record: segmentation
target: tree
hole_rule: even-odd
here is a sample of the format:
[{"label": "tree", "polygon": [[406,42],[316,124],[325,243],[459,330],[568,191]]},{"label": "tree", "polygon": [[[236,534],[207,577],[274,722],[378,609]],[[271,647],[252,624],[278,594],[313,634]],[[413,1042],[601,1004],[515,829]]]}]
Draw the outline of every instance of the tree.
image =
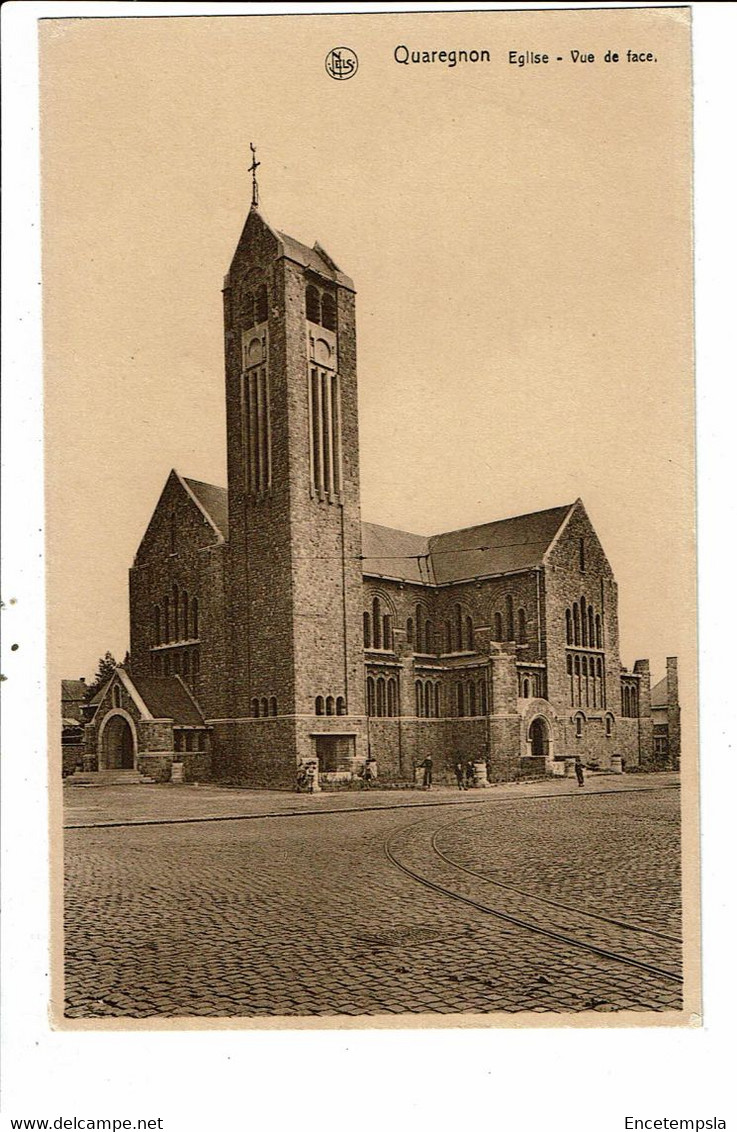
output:
[{"label": "tree", "polygon": [[97,672],[93,681],[87,686],[86,698],[88,702],[103,688],[110,679],[118,665],[118,663],[110,651],[107,651],[104,656],[99,659]]}]

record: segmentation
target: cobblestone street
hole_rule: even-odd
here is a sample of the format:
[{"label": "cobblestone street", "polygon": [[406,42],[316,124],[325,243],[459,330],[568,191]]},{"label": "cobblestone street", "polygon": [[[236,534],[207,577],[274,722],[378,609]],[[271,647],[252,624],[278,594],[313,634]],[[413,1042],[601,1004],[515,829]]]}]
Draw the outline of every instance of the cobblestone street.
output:
[{"label": "cobblestone street", "polygon": [[425,1013],[560,1012],[680,1009],[679,793],[674,775],[593,778],[576,794],[567,780],[463,794],[449,790],[308,796],[199,788],[135,787],[66,790],[66,1015],[71,1018],[393,1015]]}]

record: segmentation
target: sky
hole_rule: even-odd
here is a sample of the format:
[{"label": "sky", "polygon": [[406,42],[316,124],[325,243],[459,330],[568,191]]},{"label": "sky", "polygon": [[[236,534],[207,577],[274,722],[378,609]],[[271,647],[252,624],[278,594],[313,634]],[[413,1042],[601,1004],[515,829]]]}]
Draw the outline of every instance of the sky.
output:
[{"label": "sky", "polygon": [[[107,648],[121,659],[127,645],[127,572],[170,468],[197,479],[226,484],[221,286],[250,204],[249,141],[258,146],[262,212],[275,227],[311,244],[317,239],[357,285],[362,518],[426,535],[583,499],[619,582],[622,661],[649,656],[657,679],[668,656],[692,652],[695,626],[690,168],[689,32],[684,9],[638,11],[74,20],[45,20],[41,32],[41,76],[48,622],[50,667],[64,677],[91,676]],[[490,49],[490,64],[398,64],[395,46],[417,49]],[[324,71],[325,54],[338,44],[350,45],[360,60],[355,78],[337,83]],[[555,62],[519,67],[506,62],[509,50],[548,52]],[[606,64],[605,51],[653,52],[658,62]],[[570,51],[594,52],[595,64],[573,63]]]}]

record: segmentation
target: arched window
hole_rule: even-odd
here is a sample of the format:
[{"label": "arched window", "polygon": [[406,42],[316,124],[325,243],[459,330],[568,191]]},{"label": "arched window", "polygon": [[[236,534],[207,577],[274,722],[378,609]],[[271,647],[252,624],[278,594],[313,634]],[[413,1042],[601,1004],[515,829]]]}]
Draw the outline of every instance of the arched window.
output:
[{"label": "arched window", "polygon": [[315,702],[315,715],[321,716],[325,714],[325,705],[324,700],[322,696],[317,696]]},{"label": "arched window", "polygon": [[573,658],[569,655],[567,656],[566,665],[569,680],[570,702],[572,707],[574,704],[574,694],[573,671]]},{"label": "arched window", "polygon": [[596,647],[601,649],[602,645],[601,624],[601,620],[600,615],[597,614],[595,617],[595,629]]},{"label": "arched window", "polygon": [[458,682],[456,685],[456,693],[457,715],[462,718],[465,714],[464,689],[462,683]]},{"label": "arched window", "polygon": [[258,718],[260,713],[259,708],[259,701],[257,698],[253,698],[251,702],[251,712],[252,716]]},{"label": "arched window", "polygon": [[391,620],[390,616],[385,614],[382,619],[382,646],[384,650],[390,650],[392,646]]},{"label": "arched window", "polygon": [[423,716],[423,693],[422,684],[419,680],[415,682],[416,716],[419,718]]},{"label": "arched window", "polygon": [[169,597],[165,596],[163,603],[164,636],[164,642],[167,643],[170,641],[170,628],[169,605]]},{"label": "arched window", "polygon": [[347,713],[346,706],[346,702],[343,696],[339,696],[336,700],[336,714],[338,715],[345,716]]},{"label": "arched window", "polygon": [[374,597],[372,604],[372,643],[374,649],[381,649],[381,622],[380,603],[378,597]]},{"label": "arched window", "polygon": [[588,627],[589,647],[595,647],[595,638],[594,615],[593,609],[590,605],[588,608]]},{"label": "arched window", "polygon": [[460,604],[456,604],[454,609],[455,619],[455,631],[456,647],[458,651],[463,651],[463,623],[462,612]]},{"label": "arched window", "polygon": [[476,716],[477,712],[476,705],[476,687],[474,682],[470,682],[468,688],[468,695],[469,715]]},{"label": "arched window", "polygon": [[386,714],[386,683],[384,677],[379,677],[377,681],[377,715],[383,718]]},{"label": "arched window", "polygon": [[602,658],[598,657],[596,662],[597,674],[601,680],[603,673]]},{"label": "arched window", "polygon": [[440,687],[437,682],[434,686],[434,714],[436,718],[440,718]]},{"label": "arched window", "polygon": [[474,651],[475,645],[473,620],[471,616],[466,616],[466,647],[468,651]]},{"label": "arched window", "polygon": [[327,696],[325,703],[325,711],[326,715],[331,716],[335,714],[335,701],[333,696]]},{"label": "arched window", "polygon": [[112,699],[114,707],[119,708],[122,706],[121,689],[120,685],[116,684],[112,690]]},{"label": "arched window", "polygon": [[605,732],[607,737],[611,737],[613,733],[613,718],[611,714],[607,714],[605,718]]},{"label": "arched window", "polygon": [[324,292],[322,298],[322,324],[325,328],[334,332],[337,326],[336,307],[335,297],[329,292]]},{"label": "arched window", "polygon": [[175,584],[173,588],[172,600],[173,622],[173,638],[175,641],[180,639],[179,636],[179,592],[178,588]]},{"label": "arched window", "polygon": [[494,639],[499,642],[503,640],[502,616],[500,612],[496,612],[494,615]]},{"label": "arched window", "polygon": [[485,679],[482,679],[479,683],[479,698],[481,715],[486,716],[488,712],[487,695],[487,687]]},{"label": "arched window", "polygon": [[444,624],[445,638],[445,650],[448,654],[453,651],[452,626],[450,620],[446,620]]},{"label": "arched window", "polygon": [[574,664],[575,686],[576,702],[577,706],[581,706],[581,678],[580,659],[577,655],[574,659]]},{"label": "arched window", "polygon": [[581,619],[581,642],[584,647],[588,645],[587,620],[587,610],[585,598],[582,595],[580,602],[580,607],[581,611],[580,615]]},{"label": "arched window", "polygon": [[584,722],[584,718],[581,714],[577,715],[575,720],[576,736],[577,738],[581,738],[583,736]]},{"label": "arched window", "polygon": [[525,678],[523,682],[523,698],[530,698],[530,683],[529,678]]},{"label": "arched window", "polygon": [[261,715],[265,717],[269,715],[269,710],[268,699],[264,696],[261,701]]},{"label": "arched window", "polygon": [[431,653],[435,651],[434,629],[432,621],[428,620],[425,623],[425,653]]},{"label": "arched window", "polygon": [[369,676],[367,679],[367,713],[370,717],[375,715],[375,686],[373,677]]},{"label": "arched window", "polygon": [[418,604],[415,609],[416,642],[416,652],[421,653],[423,652],[423,611],[420,605]]},{"label": "arched window", "polygon": [[316,324],[320,324],[321,318],[321,313],[320,292],[316,287],[310,284],[306,289],[306,318],[310,321]]},{"label": "arched window", "polygon": [[257,324],[267,321],[268,317],[268,303],[267,290],[265,285],[260,285],[255,293],[254,300],[254,312],[255,320]]},{"label": "arched window", "polygon": [[413,620],[411,617],[406,620],[406,637],[408,645],[413,646],[414,642],[414,625]]},{"label": "arched window", "polygon": [[566,642],[569,646],[573,643],[572,622],[571,613],[570,609],[566,609],[565,617],[566,627]]},{"label": "arched window", "polygon": [[432,686],[430,681],[426,681],[424,685],[424,715],[428,718],[432,717]]},{"label": "arched window", "polygon": [[187,591],[183,591],[182,596],[182,615],[181,619],[182,623],[181,627],[182,633],[182,638],[185,640],[189,639],[189,599]]},{"label": "arched window", "polygon": [[637,685],[632,685],[630,691],[630,696],[631,716],[636,719],[639,715],[638,692],[639,690]]},{"label": "arched window", "polygon": [[518,642],[523,644],[526,643],[527,638],[526,623],[526,611],[521,607],[518,611],[518,629],[517,638]]},{"label": "arched window", "polygon": [[159,606],[154,606],[154,644],[158,646],[161,644],[161,612]]},{"label": "arched window", "polygon": [[389,678],[387,686],[387,715],[393,717],[397,714],[396,707],[396,682],[394,678]]},{"label": "arched window", "polygon": [[574,604],[573,609],[573,619],[574,641],[574,645],[577,646],[581,644],[580,635],[580,617],[578,604]]},{"label": "arched window", "polygon": [[199,638],[199,605],[198,600],[195,596],[192,601],[191,606],[192,630],[192,635],[194,639]]},{"label": "arched window", "polygon": [[275,696],[271,696],[269,702],[269,714],[274,717],[277,716],[277,700]]},{"label": "arched window", "polygon": [[506,611],[507,633],[507,639],[513,642],[515,634],[513,602],[512,597],[509,593],[505,598]]},{"label": "arched window", "polygon": [[364,612],[363,617],[363,638],[364,648],[369,649],[371,646],[371,640],[372,636],[371,631],[371,617],[368,612]]}]

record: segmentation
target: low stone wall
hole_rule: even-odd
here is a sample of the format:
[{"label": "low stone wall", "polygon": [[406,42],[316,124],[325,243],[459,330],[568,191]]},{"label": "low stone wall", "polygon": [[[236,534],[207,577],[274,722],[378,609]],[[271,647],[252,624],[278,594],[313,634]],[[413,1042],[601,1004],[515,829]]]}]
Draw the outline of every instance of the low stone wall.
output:
[{"label": "low stone wall", "polygon": [[77,767],[82,768],[84,763],[85,747],[84,743],[76,744],[62,744],[62,776],[66,777],[74,773]]},{"label": "low stone wall", "polygon": [[210,753],[202,752],[183,752],[181,756],[184,767],[184,780],[186,783],[201,782],[206,782],[210,780],[212,776],[212,761]]}]

